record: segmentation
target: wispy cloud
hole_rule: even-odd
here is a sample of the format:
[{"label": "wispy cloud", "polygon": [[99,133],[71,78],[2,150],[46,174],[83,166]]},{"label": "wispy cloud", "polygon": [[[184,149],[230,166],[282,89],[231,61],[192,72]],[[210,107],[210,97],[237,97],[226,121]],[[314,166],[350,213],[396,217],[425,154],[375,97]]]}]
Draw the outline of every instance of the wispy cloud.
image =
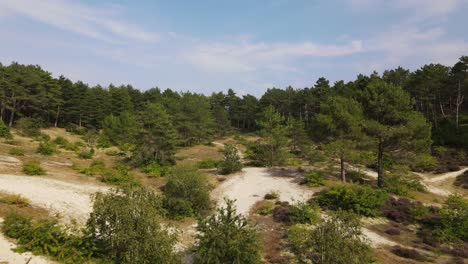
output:
[{"label": "wispy cloud", "polygon": [[101,40],[112,41],[120,39],[127,39],[144,42],[156,42],[160,39],[158,34],[144,30],[134,24],[128,23],[114,17],[110,13],[75,1],[63,0],[43,0],[39,1],[33,0],[0,0],[0,9],[5,14],[19,15],[29,17],[29,18],[58,28]]},{"label": "wispy cloud", "polygon": [[[332,57],[348,55],[358,53],[362,51],[362,42],[357,40],[342,45],[332,44],[328,45],[311,42],[293,43],[279,43],[249,42],[245,40],[236,43],[228,42],[213,44],[206,44],[200,45],[186,53],[182,57],[195,66],[203,70],[217,72],[248,72],[264,68],[279,70],[295,71],[293,67],[288,67],[287,62],[298,58],[323,57]],[[274,65],[273,68],[268,65]]]}]

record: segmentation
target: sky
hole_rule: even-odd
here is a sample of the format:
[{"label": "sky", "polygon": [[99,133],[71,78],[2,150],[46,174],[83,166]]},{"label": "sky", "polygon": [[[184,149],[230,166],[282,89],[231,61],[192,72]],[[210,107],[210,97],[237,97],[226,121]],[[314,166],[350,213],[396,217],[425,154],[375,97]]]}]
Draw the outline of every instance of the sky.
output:
[{"label": "sky", "polygon": [[360,73],[368,74],[402,66],[414,70],[427,63],[441,63],[449,66],[454,64],[461,55],[468,55],[468,0],[237,0],[165,0],[116,1],[108,0],[0,0],[0,62],[7,65],[14,61],[24,64],[38,64],[57,77],[63,75],[74,81],[80,80],[90,85],[129,84],[140,90],[156,87],[209,94],[214,91],[224,91],[231,88],[239,94],[261,95],[267,88],[292,86],[296,88],[311,87],[322,75],[332,82],[339,80],[351,81]]}]

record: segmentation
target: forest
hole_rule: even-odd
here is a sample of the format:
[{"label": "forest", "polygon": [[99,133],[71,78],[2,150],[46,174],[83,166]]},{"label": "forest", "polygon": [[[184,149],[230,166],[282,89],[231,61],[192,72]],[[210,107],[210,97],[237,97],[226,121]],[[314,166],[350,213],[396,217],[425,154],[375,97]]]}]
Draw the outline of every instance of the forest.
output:
[{"label": "forest", "polygon": [[[0,113],[1,163],[16,157],[17,167],[1,169],[0,174],[25,174],[29,177],[44,175],[59,179],[67,173],[87,184],[95,182],[95,188],[111,188],[93,195],[91,211],[79,227],[63,226],[63,221],[30,206],[35,201],[1,192],[13,186],[0,186],[0,217],[5,218],[0,228],[6,236],[16,240],[19,250],[49,257],[63,263],[210,263],[392,263],[405,260],[417,261],[404,263],[464,263],[468,257],[468,203],[465,196],[468,185],[467,158],[468,144],[468,56],[461,56],[454,65],[427,64],[414,71],[400,67],[366,75],[360,74],[352,81],[331,82],[323,76],[309,87],[268,88],[261,97],[236,94],[234,89],[209,95],[155,87],[144,91],[130,85],[91,86],[81,81],[74,82],[64,76],[58,77],[37,65],[0,64]],[[259,179],[256,186],[245,185],[241,192],[254,193],[247,197],[222,197],[232,192],[225,184],[244,180],[236,177],[243,173]],[[389,237],[383,249],[367,242],[365,232]],[[275,177],[293,180],[267,191],[265,186]],[[243,211],[235,203],[257,199]],[[308,199],[301,201],[292,192],[312,193]],[[448,187],[437,183],[449,179],[455,181]],[[173,226],[188,232],[172,232],[166,226]],[[293,198],[286,202],[285,193]],[[57,166],[67,167],[61,172]]]}]

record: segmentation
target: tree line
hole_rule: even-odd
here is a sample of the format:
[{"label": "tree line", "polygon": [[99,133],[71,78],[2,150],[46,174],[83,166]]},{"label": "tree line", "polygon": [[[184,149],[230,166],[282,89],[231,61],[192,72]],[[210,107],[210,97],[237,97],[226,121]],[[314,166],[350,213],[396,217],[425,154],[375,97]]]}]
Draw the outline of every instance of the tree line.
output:
[{"label": "tree line", "polygon": [[[400,118],[420,119],[414,115],[404,116],[415,111],[422,114],[425,119],[429,120],[432,128],[432,139],[435,144],[462,147],[468,145],[468,138],[466,128],[468,105],[463,103],[468,93],[468,56],[462,56],[456,64],[451,67],[439,64],[428,64],[413,72],[401,67],[384,71],[381,75],[375,72],[368,76],[360,74],[355,80],[350,82],[338,81],[332,84],[325,78],[319,78],[314,86],[297,89],[290,86],[285,89],[269,88],[259,99],[249,94],[240,96],[230,89],[226,93],[220,92],[208,96],[191,92],[177,92],[170,89],[162,90],[156,87],[145,91],[141,91],[129,85],[103,87],[99,85],[92,87],[80,81],[73,82],[65,77],[54,78],[51,73],[36,65],[24,65],[14,62],[9,65],[0,65],[0,119],[11,127],[22,117],[35,118],[45,126],[74,127],[82,127],[98,130],[105,126],[110,127],[120,126],[126,128],[126,134],[119,131],[112,136],[111,140],[118,141],[130,135],[140,138],[163,134],[176,145],[187,146],[207,141],[215,135],[224,135],[233,128],[245,131],[259,131],[262,127],[262,113],[270,106],[292,125],[302,127],[306,136],[312,139],[321,138],[331,124],[326,120],[332,118],[335,123],[341,118],[340,131],[327,132],[329,136],[341,138],[343,144],[360,126],[355,126],[362,118],[404,126],[408,121],[397,120],[392,117],[387,120],[387,115],[399,110]],[[375,133],[380,135],[381,147],[385,148],[387,134],[383,136],[383,128],[373,127]],[[141,130],[131,128],[142,126],[154,132],[144,134]],[[164,153],[154,154],[159,161]],[[150,141],[160,144],[154,136]],[[393,98],[396,91],[400,98]],[[343,109],[338,114],[335,109]]]}]

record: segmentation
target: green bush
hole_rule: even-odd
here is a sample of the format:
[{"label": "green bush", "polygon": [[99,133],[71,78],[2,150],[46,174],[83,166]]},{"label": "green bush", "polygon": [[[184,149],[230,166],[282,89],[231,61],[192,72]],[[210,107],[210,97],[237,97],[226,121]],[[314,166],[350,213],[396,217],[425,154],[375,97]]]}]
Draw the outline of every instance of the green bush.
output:
[{"label": "green bush", "polygon": [[32,161],[23,164],[23,168],[22,171],[27,175],[45,175],[46,173],[46,171],[41,167],[39,162],[37,161]]},{"label": "green bush", "polygon": [[342,210],[351,211],[358,214],[366,216],[377,216],[379,213],[379,208],[384,205],[388,197],[387,193],[378,189],[374,189],[371,187],[366,185],[348,184],[339,184],[341,185],[333,186],[323,192],[321,192],[317,198],[317,202],[322,206],[328,209],[335,210]]},{"label": "green bush", "polygon": [[21,135],[29,137],[36,137],[41,135],[40,130],[42,126],[42,121],[38,119],[24,117],[19,119],[16,123],[16,127]]},{"label": "green bush", "polygon": [[11,135],[9,127],[1,120],[0,121],[0,138],[11,139],[12,137],[12,135]]},{"label": "green bush", "polygon": [[91,149],[84,150],[80,152],[79,151],[78,157],[82,159],[92,159],[95,153],[95,151],[92,147]]},{"label": "green bush", "polygon": [[102,175],[102,182],[103,182],[114,185],[121,186],[125,187],[140,186],[140,182],[129,172],[128,168],[122,165],[120,165],[115,168],[111,170],[106,170]]},{"label": "green bush", "polygon": [[41,141],[36,151],[38,154],[49,156],[57,152],[56,145],[53,143],[49,141]]},{"label": "green bush", "polygon": [[3,203],[9,205],[15,205],[19,207],[24,207],[29,205],[30,203],[29,199],[25,198],[20,195],[16,194],[11,194],[3,192],[0,191],[0,203]]},{"label": "green bush", "polygon": [[305,184],[312,187],[317,187],[325,185],[325,178],[322,173],[315,171],[313,171],[309,173],[309,174],[305,176],[304,180],[304,184]]},{"label": "green bush", "polygon": [[197,167],[200,169],[211,169],[216,168],[219,162],[218,160],[210,159],[205,159],[198,162],[197,163]]},{"label": "green bush", "polygon": [[290,207],[289,214],[289,218],[291,222],[291,223],[308,224],[313,224],[319,221],[320,219],[320,208],[316,205],[312,203],[301,202],[297,202],[299,203],[294,204]]},{"label": "green bush", "polygon": [[225,175],[237,172],[242,170],[243,164],[242,166],[241,160],[238,149],[233,145],[229,144],[226,144],[223,150],[224,158],[218,165],[218,170],[220,174],[224,174]]},{"label": "green bush", "polygon": [[120,153],[120,151],[112,149],[110,150],[108,150],[104,153],[108,156],[118,156]]},{"label": "green bush", "polygon": [[150,177],[163,177],[167,175],[169,173],[170,167],[161,165],[159,163],[155,162],[151,162],[151,163],[147,165],[144,169],[144,172]]},{"label": "green bush", "polygon": [[93,210],[86,225],[86,229],[91,239],[95,242],[98,247],[98,255],[111,263],[135,264],[156,263],[175,264],[181,261],[173,251],[176,243],[176,234],[165,229],[161,222],[162,209],[161,208],[161,198],[152,191],[147,189],[137,188],[131,189],[115,190],[110,192],[97,194],[94,199]]},{"label": "green bush", "polygon": [[437,159],[434,157],[428,154],[420,154],[422,155],[417,155],[411,163],[410,166],[413,171],[432,171],[438,164]]},{"label": "green bush", "polygon": [[56,137],[53,141],[56,144],[60,146],[63,146],[69,143],[69,141],[63,137],[61,136]]},{"label": "green bush", "polygon": [[373,263],[372,251],[370,247],[366,242],[366,238],[362,231],[361,225],[358,217],[352,214],[342,212],[335,214],[328,219],[318,224],[314,229],[306,225],[296,225],[290,228],[288,234],[288,238],[291,248],[299,263],[345,264],[354,264]]},{"label": "green bush", "polygon": [[222,263],[246,263],[253,264],[262,263],[260,252],[260,242],[256,231],[254,227],[250,225],[246,218],[236,213],[235,207],[233,201],[226,200],[226,207],[218,209],[216,214],[198,221],[195,246],[194,250],[195,254],[194,263],[197,264]]},{"label": "green bush", "polygon": [[408,196],[410,190],[423,192],[427,190],[425,187],[419,180],[410,178],[407,175],[395,173],[393,174],[389,174],[384,177],[384,190],[390,193],[402,196]]},{"label": "green bush", "polygon": [[89,176],[101,175],[105,175],[103,174],[106,173],[107,170],[103,161],[99,160],[93,160],[93,162],[88,167],[81,169],[79,169],[79,172]]},{"label": "green bush", "polygon": [[10,149],[9,154],[15,156],[24,156],[25,154],[24,149],[20,148],[12,148],[14,149]]},{"label": "green bush", "polygon": [[264,199],[269,200],[271,200],[278,199],[280,195],[279,194],[277,191],[272,191],[268,192],[266,195],[265,193]]},{"label": "green bush", "polygon": [[[164,193],[166,197],[164,205],[172,217],[178,217],[189,216],[200,213],[201,211],[209,208],[210,204],[209,189],[208,182],[205,176],[199,172],[196,168],[189,166],[177,166],[172,168],[168,176],[168,180],[164,188]],[[182,205],[190,204],[191,211],[190,209],[185,212],[180,212],[181,203]],[[170,207],[175,204],[179,205],[176,209]],[[182,202],[178,200],[174,201],[174,199],[180,199],[186,202]]]},{"label": "green bush", "polygon": [[262,215],[267,215],[271,214],[274,208],[274,203],[270,201],[262,201],[256,209],[256,213]]},{"label": "green bush", "polygon": [[8,214],[5,218],[2,226],[2,230],[6,236],[16,239],[18,246],[15,250],[19,252],[31,251],[33,254],[49,256],[63,263],[84,263],[89,261],[94,253],[95,246],[87,239],[75,234],[69,230],[63,230],[56,220],[42,219],[38,220],[34,220],[30,217],[19,214],[14,212]]}]

